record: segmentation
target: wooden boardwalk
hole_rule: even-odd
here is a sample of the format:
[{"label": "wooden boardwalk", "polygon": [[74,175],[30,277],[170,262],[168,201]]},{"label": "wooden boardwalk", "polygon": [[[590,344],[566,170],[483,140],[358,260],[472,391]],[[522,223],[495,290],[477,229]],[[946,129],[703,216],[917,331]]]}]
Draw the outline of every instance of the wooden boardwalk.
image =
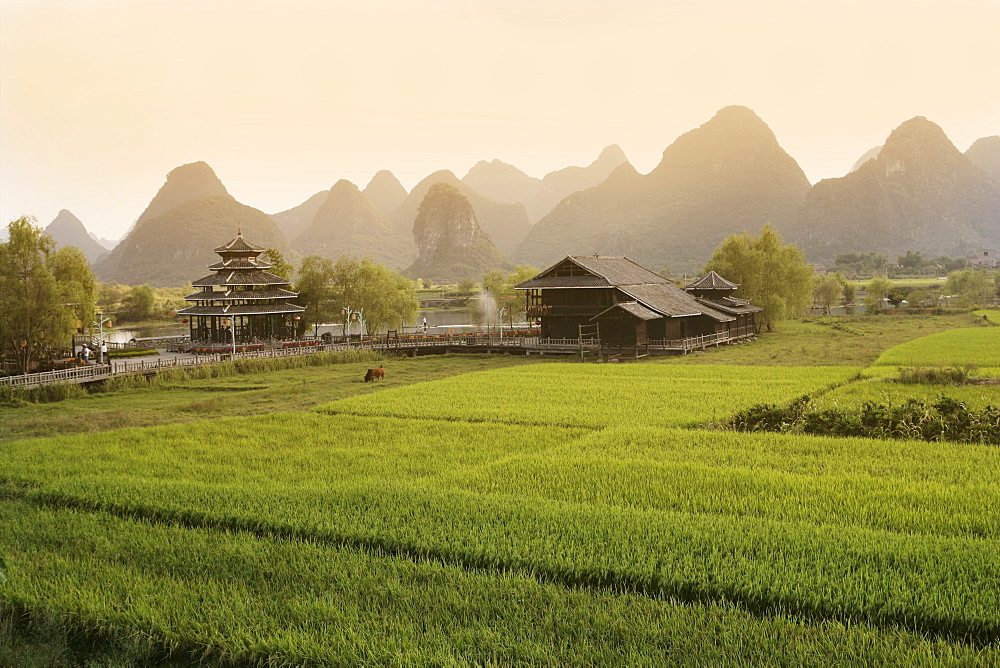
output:
[{"label": "wooden boardwalk", "polygon": [[99,382],[115,376],[150,375],[165,369],[195,367],[237,359],[255,359],[299,356],[325,351],[340,351],[352,349],[367,349],[393,352],[413,356],[454,352],[514,354],[573,354],[601,352],[608,355],[643,357],[647,355],[683,354],[713,346],[738,342],[752,338],[747,335],[732,337],[721,333],[670,341],[654,341],[638,346],[618,346],[603,344],[595,339],[543,339],[536,336],[502,336],[494,334],[478,334],[396,338],[319,344],[303,347],[276,347],[233,353],[219,352],[151,360],[113,361],[108,364],[91,364],[54,371],[4,377],[0,377],[0,386],[27,389],[59,383],[77,384]]}]

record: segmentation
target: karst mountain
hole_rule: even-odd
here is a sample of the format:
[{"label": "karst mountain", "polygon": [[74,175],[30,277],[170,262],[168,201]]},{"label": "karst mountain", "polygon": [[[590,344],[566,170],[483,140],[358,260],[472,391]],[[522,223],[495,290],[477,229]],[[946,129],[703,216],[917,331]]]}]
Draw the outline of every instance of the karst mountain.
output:
[{"label": "karst mountain", "polygon": [[301,204],[287,210],[270,215],[271,217],[288,240],[293,240],[311,224],[317,213],[329,196],[330,190],[323,190],[313,195]]},{"label": "karst mountain", "polygon": [[419,252],[418,258],[405,272],[412,277],[429,278],[439,282],[453,282],[469,277],[477,279],[491,270],[509,270],[513,267],[493,243],[488,233],[480,226],[472,204],[457,187],[448,183],[439,182],[430,186],[420,205],[412,227],[413,236]]},{"label": "karst mountain", "polygon": [[374,206],[387,215],[391,214],[407,197],[407,191],[393,174],[387,170],[380,170],[373,177],[362,192],[365,196]]},{"label": "karst mountain", "polygon": [[304,255],[319,255],[334,259],[346,254],[358,257],[367,256],[392,268],[400,269],[412,263],[416,253],[412,240],[395,233],[391,220],[381,211],[350,181],[340,180],[328,192],[323,204],[319,207],[310,225],[292,241],[292,248]]},{"label": "karst mountain", "polygon": [[91,237],[84,225],[76,216],[66,209],[62,209],[49,225],[45,228],[45,232],[55,240],[59,246],[74,246],[80,249],[88,261],[92,264],[110,252],[103,246]]},{"label": "karst mountain", "polygon": [[626,255],[646,267],[694,269],[702,265],[728,233],[758,230],[768,221],[780,229],[793,221],[810,185],[798,164],[781,148],[769,127],[749,108],[734,106],[722,109],[704,125],[683,135],[666,149],[657,168],[643,176],[627,163],[619,166],[602,184],[568,196],[532,229],[512,257],[543,267],[568,254],[583,255],[593,254]]},{"label": "karst mountain", "polygon": [[240,230],[248,241],[266,248],[274,248],[284,253],[288,251],[287,239],[267,214],[237,201],[227,191],[212,169],[204,161],[178,167],[168,174],[166,182],[140,217],[132,230],[105,259],[95,264],[95,272],[101,281],[134,285],[146,283],[155,286],[178,286],[207,275],[207,267],[219,259],[213,249],[229,241]]},{"label": "karst mountain", "polygon": [[828,261],[845,252],[881,251],[895,257],[911,249],[933,256],[962,256],[973,250],[1000,246],[1000,186],[955,147],[939,126],[923,117],[918,116],[902,124],[890,134],[878,156],[844,177],[819,181],[807,195],[795,225],[785,231],[786,238],[798,243],[813,261]]},{"label": "karst mountain", "polygon": [[451,171],[443,170],[432,173],[416,185],[406,198],[393,212],[391,216],[396,232],[408,232],[412,229],[419,209],[427,194],[434,184],[445,183],[454,187],[469,201],[472,206],[479,224],[489,235],[498,248],[505,254],[511,253],[532,227],[532,222],[523,204],[497,202],[484,196],[459,180]]},{"label": "karst mountain", "polygon": [[516,202],[524,204],[531,218],[537,220],[543,217],[568,195],[597,185],[602,182],[620,165],[628,161],[621,148],[616,145],[610,145],[604,149],[594,162],[585,167],[572,166],[552,172],[539,179],[530,176],[514,166],[499,160],[479,161],[461,181],[486,197],[499,202]]},{"label": "karst mountain", "polygon": [[1000,184],[1000,136],[994,135],[976,140],[965,152],[965,156],[977,167],[985,172],[994,181]]}]

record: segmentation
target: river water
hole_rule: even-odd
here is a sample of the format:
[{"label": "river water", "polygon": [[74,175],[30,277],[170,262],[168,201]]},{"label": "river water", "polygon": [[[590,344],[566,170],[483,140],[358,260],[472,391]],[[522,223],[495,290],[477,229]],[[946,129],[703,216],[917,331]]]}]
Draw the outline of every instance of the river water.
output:
[{"label": "river water", "polygon": [[[417,320],[417,326],[411,325],[398,329],[399,334],[422,333],[424,318],[427,323],[427,334],[457,334],[477,330],[496,329],[495,322],[490,327],[472,324],[472,310],[467,308],[458,308],[454,309],[442,309],[420,310]],[[140,327],[124,327],[105,331],[105,340],[115,343],[126,343],[135,338],[162,337],[188,334],[189,330],[187,324],[177,323],[166,323]],[[343,329],[341,323],[332,323],[318,326],[318,335],[329,332],[336,336],[342,335]],[[526,322],[515,322],[515,328],[528,327]],[[355,322],[352,329],[353,334],[358,334],[358,326]],[[384,331],[378,333],[384,335]],[[510,326],[506,323],[505,328]]]}]

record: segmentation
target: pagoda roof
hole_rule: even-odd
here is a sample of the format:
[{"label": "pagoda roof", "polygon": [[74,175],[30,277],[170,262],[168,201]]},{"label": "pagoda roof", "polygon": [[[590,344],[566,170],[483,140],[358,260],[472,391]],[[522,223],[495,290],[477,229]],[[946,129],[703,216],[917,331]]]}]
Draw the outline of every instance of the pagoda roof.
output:
[{"label": "pagoda roof", "polygon": [[707,273],[707,274],[686,286],[686,290],[734,290],[738,288],[739,284],[732,283],[718,274],[714,270]]},{"label": "pagoda roof", "polygon": [[211,270],[215,271],[227,269],[260,269],[265,270],[272,267],[271,263],[249,257],[241,257],[240,256],[227,258],[208,267]]},{"label": "pagoda roof", "polygon": [[515,286],[519,289],[613,287],[628,285],[671,284],[669,280],[639,265],[626,257],[604,256],[569,256],[530,279]]},{"label": "pagoda roof", "polygon": [[298,293],[280,288],[276,288],[271,290],[223,290],[219,291],[205,290],[185,296],[184,299],[188,301],[209,300],[232,300],[283,299],[290,299],[298,296]]},{"label": "pagoda roof", "polygon": [[180,315],[212,315],[219,316],[275,314],[304,312],[307,308],[295,304],[287,303],[280,304],[233,304],[221,306],[190,306],[176,311]]},{"label": "pagoda roof", "polygon": [[222,254],[236,252],[236,253],[245,252],[257,253],[265,251],[265,248],[248,242],[243,238],[241,231],[238,231],[237,236],[225,245],[215,248],[214,252]]},{"label": "pagoda roof", "polygon": [[224,270],[192,282],[193,287],[202,287],[224,285],[289,285],[289,280],[261,270],[235,271]]}]

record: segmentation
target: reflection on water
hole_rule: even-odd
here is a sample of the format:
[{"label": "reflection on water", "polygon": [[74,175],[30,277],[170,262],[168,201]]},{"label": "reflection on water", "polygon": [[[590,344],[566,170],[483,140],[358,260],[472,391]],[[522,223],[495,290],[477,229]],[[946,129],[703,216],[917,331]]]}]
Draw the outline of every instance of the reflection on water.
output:
[{"label": "reflection on water", "polygon": [[[423,332],[423,323],[426,318],[427,334],[437,334],[460,333],[465,331],[495,329],[495,323],[490,327],[473,325],[472,320],[472,309],[466,308],[444,309],[420,310],[415,324],[409,323],[404,327],[396,326],[399,334]],[[131,328],[117,328],[113,330],[104,330],[105,338],[108,342],[119,343],[126,343],[134,338],[163,337],[168,336],[185,335],[189,333],[188,325],[180,323],[165,323]],[[339,337],[343,332],[342,325],[338,323],[319,325],[318,334],[330,333]],[[528,327],[526,322],[514,322],[515,327]],[[354,322],[351,333],[358,334],[358,324]],[[505,328],[509,327],[509,323],[505,323]],[[377,334],[384,335],[384,331]]]}]

